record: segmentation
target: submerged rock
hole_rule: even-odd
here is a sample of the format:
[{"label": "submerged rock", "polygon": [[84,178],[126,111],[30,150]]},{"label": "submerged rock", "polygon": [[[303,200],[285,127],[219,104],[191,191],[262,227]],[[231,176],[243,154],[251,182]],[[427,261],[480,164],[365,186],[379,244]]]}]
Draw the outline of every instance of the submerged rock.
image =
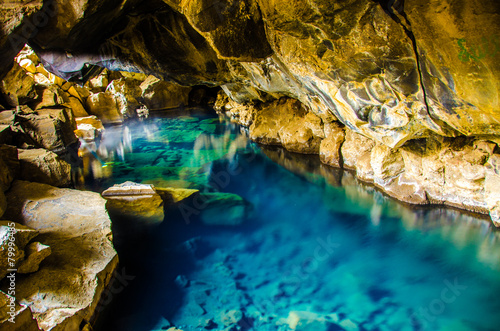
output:
[{"label": "submerged rock", "polygon": [[243,223],[248,217],[251,209],[249,204],[243,198],[238,195],[230,193],[204,193],[200,195],[201,206],[199,205],[200,218],[202,222],[208,225],[238,225]]},{"label": "submerged rock", "polygon": [[82,323],[91,320],[103,290],[107,286],[119,260],[112,244],[111,222],[105,208],[105,200],[96,193],[56,188],[45,184],[15,181],[7,194],[8,208],[5,217],[37,230],[40,234],[38,238],[52,249],[52,254],[44,260],[38,271],[16,279],[16,299],[29,307],[41,330],[78,330]]},{"label": "submerged rock", "polygon": [[[132,182],[126,182],[121,184],[117,184],[106,190],[101,194],[107,201],[107,208],[111,217],[117,221],[123,221],[132,222],[149,225],[161,223],[164,219],[164,214],[163,201],[161,197],[156,191],[153,185],[149,184],[140,184]],[[139,224],[130,224],[130,227],[134,227]]]}]

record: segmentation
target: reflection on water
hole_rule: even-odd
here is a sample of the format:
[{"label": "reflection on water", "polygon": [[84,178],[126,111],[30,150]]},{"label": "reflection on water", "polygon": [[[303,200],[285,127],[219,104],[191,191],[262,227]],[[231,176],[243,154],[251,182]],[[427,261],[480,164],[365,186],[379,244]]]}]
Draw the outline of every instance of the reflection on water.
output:
[{"label": "reflection on water", "polygon": [[[153,233],[140,238],[132,244],[120,242],[117,246],[121,261],[135,280],[110,303],[97,330],[153,330],[166,329],[173,324],[184,330],[288,330],[297,323],[297,311],[314,314],[321,325],[311,324],[307,330],[339,330],[344,329],[377,330],[497,330],[500,323],[500,297],[500,235],[486,218],[443,207],[413,207],[394,201],[371,186],[359,183],[352,173],[320,164],[318,157],[293,154],[278,148],[259,147],[248,141],[238,128],[210,115],[191,114],[169,118],[151,118],[146,121],[108,129],[100,141],[82,146],[85,166],[81,173],[82,184],[97,191],[127,180],[153,184],[158,187],[196,188],[206,192],[222,191],[237,194],[253,205],[254,214],[244,225],[231,227],[210,227],[197,222],[186,224],[180,212],[171,209],[168,219]],[[240,315],[236,326],[229,322]]]}]

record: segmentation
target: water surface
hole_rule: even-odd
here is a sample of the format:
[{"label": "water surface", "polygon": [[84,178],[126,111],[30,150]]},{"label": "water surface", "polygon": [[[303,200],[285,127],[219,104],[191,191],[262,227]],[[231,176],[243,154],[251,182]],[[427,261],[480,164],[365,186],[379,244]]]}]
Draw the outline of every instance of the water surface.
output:
[{"label": "water surface", "polygon": [[115,243],[121,262],[119,279],[105,303],[100,306],[101,314],[96,325],[96,330],[165,330],[174,325],[183,330],[462,330],[500,330],[500,237],[486,219],[447,208],[411,208],[388,198],[370,186],[359,183],[351,173],[321,165],[315,156],[301,156],[275,148],[263,148],[249,142],[237,127],[208,114],[183,113],[181,117],[152,118],[147,121],[108,129],[95,154],[85,157],[85,182],[88,188],[98,191],[127,180],[153,184],[157,187],[175,187],[194,188],[204,192],[230,192],[242,197],[253,207],[244,224],[228,226],[205,226],[196,213],[187,215],[177,207],[168,209],[165,220],[160,226],[137,233],[115,233]]}]

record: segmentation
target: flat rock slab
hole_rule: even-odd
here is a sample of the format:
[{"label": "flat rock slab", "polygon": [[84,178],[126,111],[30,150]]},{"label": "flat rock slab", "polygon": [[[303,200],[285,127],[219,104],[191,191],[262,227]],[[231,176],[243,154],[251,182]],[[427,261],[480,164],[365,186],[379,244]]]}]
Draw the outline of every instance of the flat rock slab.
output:
[{"label": "flat rock slab", "polygon": [[115,185],[102,193],[102,195],[107,201],[107,207],[112,219],[119,222],[122,221],[127,222],[129,227],[133,227],[143,225],[151,225],[161,223],[164,219],[163,201],[160,195],[156,191],[153,185],[147,184],[142,184],[131,182],[124,183]]},{"label": "flat rock slab", "polygon": [[41,330],[78,330],[82,321],[89,321],[93,315],[104,288],[107,286],[118,263],[118,258],[112,244],[111,222],[105,208],[106,201],[97,193],[79,191],[70,189],[60,189],[44,184],[21,181],[15,181],[7,193],[8,207],[5,217],[39,231],[37,240],[51,247],[53,253],[43,261],[38,272],[27,275],[18,275],[16,281],[16,298],[23,306],[28,304]]}]

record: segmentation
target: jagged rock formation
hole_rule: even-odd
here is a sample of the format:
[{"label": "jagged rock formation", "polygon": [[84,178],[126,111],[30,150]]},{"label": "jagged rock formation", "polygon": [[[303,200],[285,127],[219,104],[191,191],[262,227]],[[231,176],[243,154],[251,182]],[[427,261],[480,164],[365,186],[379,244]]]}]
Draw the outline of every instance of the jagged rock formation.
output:
[{"label": "jagged rock formation", "polygon": [[[495,0],[424,1],[420,0],[297,1],[235,0],[180,1],[176,0],[127,0],[118,4],[109,0],[85,0],[77,6],[62,0],[44,2],[1,4],[3,33],[0,48],[7,57],[21,51],[25,40],[33,47],[47,70],[65,79],[84,82],[101,71],[100,67],[154,75],[159,78],[185,85],[220,85],[230,100],[221,104],[241,123],[250,128],[250,136],[261,143],[280,144],[295,152],[319,153],[323,162],[334,166],[343,165],[356,170],[358,177],[372,182],[394,197],[413,203],[445,203],[490,214],[498,222],[499,194],[494,185],[499,175],[497,166],[500,114],[499,86],[500,68],[500,7]],[[94,94],[87,96],[86,106],[111,122],[134,106],[131,95],[151,96],[151,90],[135,84],[111,83],[109,78],[101,75],[87,84]],[[2,87],[3,106],[14,106],[41,92],[31,88],[31,78],[20,75],[16,66],[5,78],[19,78],[20,85]],[[58,91],[42,91],[41,108],[57,100]],[[98,107],[102,104],[110,105],[121,110],[110,115]],[[7,73],[12,62],[2,57],[0,72]],[[79,111],[76,101],[68,99],[65,104]],[[35,80],[42,70],[30,66]],[[300,101],[276,101],[284,96]],[[164,84],[152,79],[153,85]]]}]

